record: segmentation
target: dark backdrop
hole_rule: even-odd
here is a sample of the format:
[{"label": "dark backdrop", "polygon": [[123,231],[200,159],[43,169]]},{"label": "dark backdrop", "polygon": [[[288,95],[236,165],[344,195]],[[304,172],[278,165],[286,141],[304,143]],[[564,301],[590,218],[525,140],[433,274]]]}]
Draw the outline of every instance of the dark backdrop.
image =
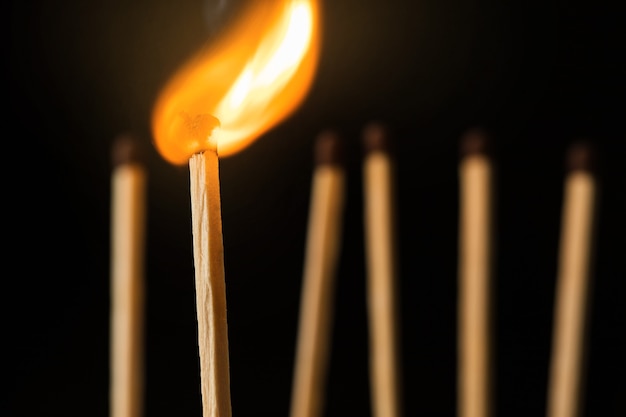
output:
[{"label": "dark backdrop", "polygon": [[[454,416],[456,403],[456,294],[458,191],[458,139],[465,129],[479,124],[493,133],[497,167],[496,348],[496,405],[499,416],[542,416],[545,408],[566,149],[575,139],[586,138],[598,147],[601,157],[601,191],[592,300],[585,416],[624,416],[626,301],[626,167],[624,15],[613,2],[523,1],[354,1],[324,2],[322,58],[313,89],[294,115],[241,152],[220,162],[227,289],[233,416],[286,416],[288,412],[312,168],[312,143],[320,130],[338,128],[348,147],[348,193],[335,305],[332,352],[327,389],[327,416],[369,416],[360,133],[365,124],[374,118],[388,123],[396,139],[404,401],[406,416]],[[151,145],[149,118],[156,93],[174,70],[217,31],[235,2],[219,13],[218,1],[28,1],[10,3],[5,110],[5,226],[4,321],[11,331],[2,340],[9,349],[2,408],[13,416],[108,416],[110,146],[117,134],[132,131],[145,147],[149,172],[146,273],[146,416],[201,416],[190,218],[188,169],[167,164]]]}]

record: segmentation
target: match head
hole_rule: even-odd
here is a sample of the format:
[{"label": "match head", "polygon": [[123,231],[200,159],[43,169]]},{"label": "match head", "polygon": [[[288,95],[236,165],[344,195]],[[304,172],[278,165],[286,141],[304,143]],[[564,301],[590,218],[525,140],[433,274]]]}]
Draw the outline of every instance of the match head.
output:
[{"label": "match head", "polygon": [[315,145],[315,165],[338,165],[343,163],[343,145],[339,136],[335,131],[327,130],[318,135]]},{"label": "match head", "polygon": [[142,156],[138,141],[135,137],[127,133],[128,134],[123,134],[117,137],[114,142],[112,148],[112,163],[114,167],[122,165],[142,162]]},{"label": "match head", "polygon": [[460,142],[460,158],[476,155],[481,155],[488,156],[491,152],[491,147],[489,135],[482,128],[472,128],[463,135]]},{"label": "match head", "polygon": [[596,167],[596,163],[597,155],[592,145],[585,141],[578,141],[570,146],[567,152],[566,161],[566,168],[567,172],[578,171],[594,171]]},{"label": "match head", "polygon": [[364,127],[362,134],[362,139],[363,149],[366,154],[379,151],[382,152],[390,152],[391,148],[391,139],[387,128],[383,123],[377,122],[371,122]]}]

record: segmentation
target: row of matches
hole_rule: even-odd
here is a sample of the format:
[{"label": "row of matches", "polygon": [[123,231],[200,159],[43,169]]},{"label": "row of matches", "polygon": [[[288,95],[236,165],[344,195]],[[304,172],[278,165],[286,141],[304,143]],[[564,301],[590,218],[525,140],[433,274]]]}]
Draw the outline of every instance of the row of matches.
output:
[{"label": "row of matches", "polygon": [[[460,140],[462,157],[459,163],[458,347],[458,417],[489,417],[494,415],[493,404],[491,335],[492,295],[492,193],[493,161],[488,152],[488,138],[482,130],[470,130]],[[291,399],[290,417],[322,417],[325,407],[325,382],[330,351],[330,330],[332,326],[334,284],[340,249],[345,185],[341,139],[333,130],[319,134],[315,146],[315,166],[313,171],[297,340]],[[395,159],[389,148],[391,138],[384,124],[370,123],[363,131],[363,145],[366,151],[363,162],[364,212],[370,364],[371,408],[373,417],[402,417],[402,404],[399,350],[397,251],[395,215]],[[131,139],[123,136],[114,149],[115,166],[112,181],[112,245],[111,364],[110,417],[140,417],[143,412],[143,249],[146,176]],[[591,169],[592,152],[585,144],[574,144],[567,155],[569,169],[565,180],[548,401],[546,417],[574,417],[579,413],[585,327],[595,205],[596,179]],[[217,154],[215,150],[191,156],[190,165],[196,294],[203,417],[231,416],[227,324]]]},{"label": "row of matches", "polygon": [[[493,405],[491,319],[492,312],[493,162],[489,152],[489,139],[484,131],[472,128],[460,139],[461,159],[459,164],[460,198],[458,284],[458,417],[488,417],[494,414]],[[402,413],[398,350],[398,309],[395,223],[394,156],[389,151],[391,139],[384,125],[373,123],[364,128],[362,140],[365,151],[363,166],[364,218],[369,332],[371,408],[374,417],[400,417]],[[344,174],[338,153],[340,149],[339,138],[331,132],[320,135],[317,145],[317,168],[314,173],[302,296],[295,374],[292,397],[291,417],[318,417],[323,415],[324,394],[333,280],[339,244],[343,201]],[[580,397],[588,281],[593,225],[596,180],[591,170],[592,152],[587,143],[572,144],[567,157],[568,174],[566,178],[562,222],[558,285],[555,312],[547,417],[575,417],[581,408]]]}]

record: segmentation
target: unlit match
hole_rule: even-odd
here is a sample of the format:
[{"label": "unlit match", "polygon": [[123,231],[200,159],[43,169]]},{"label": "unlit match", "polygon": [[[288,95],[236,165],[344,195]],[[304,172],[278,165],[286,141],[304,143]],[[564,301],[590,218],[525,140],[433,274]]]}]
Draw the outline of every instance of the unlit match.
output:
[{"label": "unlit match", "polygon": [[587,317],[592,245],[596,191],[596,179],[592,169],[592,150],[583,144],[576,144],[568,151],[568,172],[565,180],[560,245],[560,250],[553,327],[553,339],[547,413],[548,417],[577,417],[581,410],[582,378],[584,359],[585,324]]},{"label": "unlit match", "polygon": [[143,414],[144,328],[144,270],[146,195],[146,170],[140,161],[136,140],[129,136],[121,136],[115,141],[112,151],[113,160],[111,210],[111,281],[110,378],[110,417],[139,417]]},{"label": "unlit match", "polygon": [[189,160],[194,262],[195,270],[197,318],[198,324],[198,339],[203,417],[231,417],[231,409],[228,338],[223,244],[219,176],[219,163],[216,149],[212,148],[193,155]]},{"label": "unlit match", "polygon": [[330,347],[335,279],[340,249],[345,186],[345,170],[341,159],[342,153],[340,139],[335,132],[327,131],[318,136],[315,151],[315,166],[313,174],[301,299],[290,413],[290,417],[319,417],[323,415],[325,403],[325,387]]},{"label": "unlit match", "polygon": [[395,209],[395,187],[394,162],[390,150],[390,140],[386,127],[377,123],[372,123],[363,130],[363,145],[365,152],[363,164],[364,220],[366,244],[367,288],[367,299],[370,340],[370,381],[372,401],[372,414],[376,417],[397,417],[401,416],[399,361],[399,327],[397,284]]},{"label": "unlit match", "polygon": [[459,169],[460,191],[458,298],[458,385],[457,389],[459,417],[487,417],[491,415],[491,322],[490,311],[492,302],[491,298],[492,230],[492,162],[487,152],[488,139],[483,131],[473,130],[464,135],[461,142],[461,159]]}]

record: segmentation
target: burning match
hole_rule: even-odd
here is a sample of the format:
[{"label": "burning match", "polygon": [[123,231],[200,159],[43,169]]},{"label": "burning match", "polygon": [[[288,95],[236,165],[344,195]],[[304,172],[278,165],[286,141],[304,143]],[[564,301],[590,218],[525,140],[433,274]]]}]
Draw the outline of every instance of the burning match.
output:
[{"label": "burning match", "polygon": [[193,240],[196,290],[196,302],[198,326],[198,342],[200,359],[200,372],[202,383],[202,398],[205,415],[214,416],[231,415],[229,363],[228,340],[224,270],[224,253],[222,235],[221,206],[217,151],[213,148],[192,155],[189,161]]},{"label": "burning match", "polygon": [[155,105],[152,122],[155,144],[164,159],[174,164],[189,164],[197,313],[203,417],[230,417],[231,411],[229,362],[224,261],[219,174],[219,159],[238,152],[291,114],[303,100],[312,83],[319,55],[319,12],[317,2],[312,0],[278,0],[269,2],[248,2],[225,32],[206,49],[201,51],[175,74],[163,89]]}]

